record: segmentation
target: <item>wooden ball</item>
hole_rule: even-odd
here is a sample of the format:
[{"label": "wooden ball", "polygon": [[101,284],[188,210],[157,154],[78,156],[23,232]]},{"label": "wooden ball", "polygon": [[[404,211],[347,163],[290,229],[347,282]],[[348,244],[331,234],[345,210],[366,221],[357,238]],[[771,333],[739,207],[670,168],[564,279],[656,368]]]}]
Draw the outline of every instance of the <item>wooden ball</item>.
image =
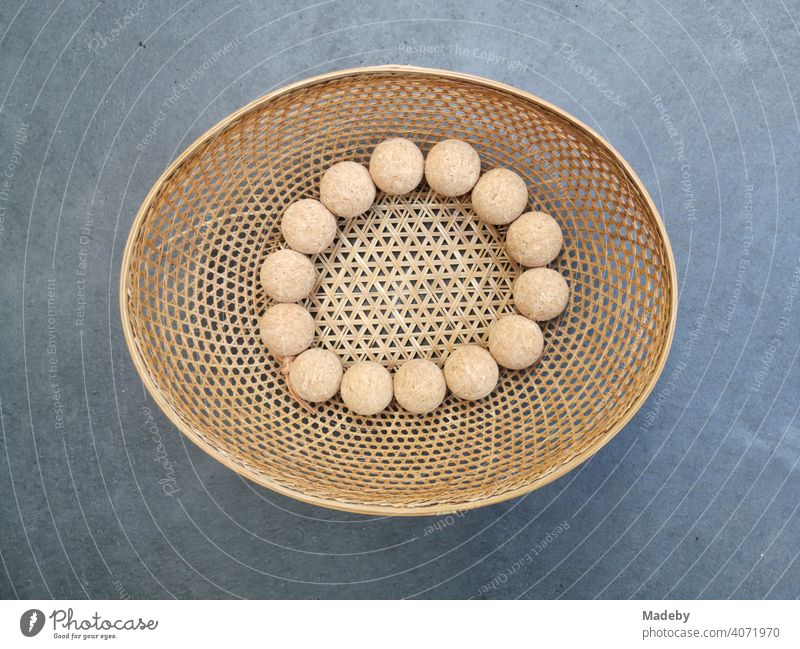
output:
[{"label": "wooden ball", "polygon": [[279,303],[267,309],[259,321],[260,336],[270,353],[280,358],[298,355],[309,347],[313,339],[315,326],[314,319],[306,309],[297,304],[285,303]]},{"label": "wooden ball", "polygon": [[354,364],[343,375],[340,388],[341,397],[348,408],[359,415],[373,415],[378,413],[388,406],[392,399],[393,392],[392,377],[386,368],[379,364],[371,361],[362,361]]},{"label": "wooden ball", "polygon": [[320,185],[320,200],[331,212],[338,216],[348,218],[360,215],[371,207],[375,199],[376,189],[369,172],[364,166],[352,161],[345,161],[334,164],[323,175]]},{"label": "wooden ball", "polygon": [[446,382],[442,370],[430,360],[416,359],[408,362],[401,366],[395,373],[393,382],[395,399],[406,410],[415,414],[423,414],[431,412],[441,404],[446,394]]},{"label": "wooden ball", "polygon": [[408,139],[400,138],[392,138],[381,143],[373,150],[369,165],[369,172],[376,186],[388,195],[399,195],[407,193],[415,189],[422,179],[424,171],[424,156],[418,147]]},{"label": "wooden ball", "polygon": [[555,219],[543,212],[527,212],[511,224],[506,235],[506,246],[509,256],[522,265],[529,267],[538,267],[545,266],[557,257],[562,247],[563,241],[562,231]]},{"label": "wooden ball", "polygon": [[268,296],[279,302],[295,302],[307,298],[314,286],[316,279],[316,274],[313,263],[307,256],[290,249],[282,249],[269,254],[266,258],[260,270],[260,278],[264,289]]},{"label": "wooden ball", "polygon": [[433,146],[425,161],[425,177],[430,187],[439,194],[449,197],[460,196],[470,191],[478,180],[480,173],[480,159],[476,150],[469,144],[461,140],[449,139],[440,142]]},{"label": "wooden ball", "polygon": [[537,323],[523,316],[515,314],[510,314],[497,319],[489,328],[489,351],[500,366],[514,370],[523,369],[531,366],[540,359],[543,349],[543,336],[540,328]]},{"label": "wooden ball", "polygon": [[496,225],[504,225],[512,222],[522,214],[528,203],[528,191],[524,180],[516,173],[508,169],[498,168],[489,171],[482,175],[472,191],[472,207],[477,217],[483,222]]},{"label": "wooden ball", "polygon": [[301,199],[289,206],[283,216],[281,223],[281,231],[288,246],[299,253],[308,254],[316,254],[328,248],[333,242],[336,235],[336,217],[319,201],[311,199]]},{"label": "wooden ball", "polygon": [[497,363],[488,351],[476,345],[469,344],[456,349],[448,356],[444,366],[444,373],[447,385],[451,392],[460,398],[467,400],[479,400],[490,394],[498,382],[499,370]]},{"label": "wooden ball", "polygon": [[289,371],[289,381],[296,394],[302,399],[309,402],[318,402],[327,400],[334,396],[339,389],[343,373],[341,361],[335,353],[322,349],[315,348],[304,351],[292,361]]},{"label": "wooden ball", "polygon": [[522,314],[533,320],[544,321],[554,318],[563,312],[566,307],[569,296],[569,289],[565,279],[557,271],[547,268],[533,268],[524,272],[513,284],[512,291],[515,304]]}]

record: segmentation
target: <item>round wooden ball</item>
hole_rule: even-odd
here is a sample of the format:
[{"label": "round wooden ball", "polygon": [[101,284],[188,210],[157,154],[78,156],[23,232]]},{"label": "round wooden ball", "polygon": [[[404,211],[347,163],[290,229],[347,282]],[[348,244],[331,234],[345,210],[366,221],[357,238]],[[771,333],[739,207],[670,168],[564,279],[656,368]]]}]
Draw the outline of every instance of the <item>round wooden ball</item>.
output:
[{"label": "round wooden ball", "polygon": [[486,223],[497,225],[504,225],[512,222],[522,214],[528,204],[528,191],[524,180],[516,173],[508,169],[498,168],[489,171],[482,175],[472,191],[472,207],[477,217]]},{"label": "round wooden ball", "polygon": [[316,276],[314,265],[308,257],[291,249],[283,249],[271,253],[267,256],[260,269],[260,278],[264,289],[268,296],[279,302],[296,302],[308,297],[315,284]]},{"label": "round wooden ball", "polygon": [[448,357],[444,366],[444,374],[448,388],[458,397],[467,400],[479,400],[490,394],[497,384],[499,373],[499,369],[495,360],[488,351],[476,345],[469,344],[455,349]]},{"label": "round wooden ball", "polygon": [[523,316],[515,314],[511,314],[500,317],[489,328],[489,351],[500,366],[514,370],[523,369],[531,366],[540,359],[543,349],[543,336],[540,328],[537,323]]},{"label": "round wooden ball", "polygon": [[425,177],[430,187],[437,193],[447,197],[460,196],[470,191],[478,180],[480,173],[480,159],[476,150],[466,142],[454,139],[449,139],[440,142],[433,146],[425,161]]},{"label": "round wooden ball", "polygon": [[510,225],[506,237],[506,248],[510,257],[522,265],[529,267],[538,267],[545,266],[557,257],[562,247],[563,241],[562,231],[555,219],[543,212],[528,212],[523,214]]},{"label": "round wooden ball", "polygon": [[522,314],[535,321],[545,321],[554,318],[563,312],[568,302],[569,294],[569,289],[566,281],[561,274],[554,270],[547,268],[533,268],[526,271],[514,281],[512,292],[515,304]]},{"label": "round wooden ball", "polygon": [[289,206],[282,217],[281,226],[282,234],[288,246],[299,253],[308,254],[316,254],[328,248],[333,242],[336,235],[336,218],[321,202],[311,199],[301,199]]},{"label": "round wooden ball", "polygon": [[415,414],[423,414],[431,412],[441,404],[446,394],[446,382],[442,370],[431,361],[423,359],[415,359],[405,363],[395,373],[393,381],[395,399],[406,410]]},{"label": "round wooden ball", "polygon": [[345,161],[333,164],[323,175],[320,185],[320,200],[331,212],[338,216],[348,218],[360,215],[371,207],[375,199],[376,189],[369,172],[364,166],[352,161]]},{"label": "round wooden ball", "polygon": [[272,355],[280,358],[298,355],[309,347],[313,339],[315,326],[314,319],[306,309],[297,304],[285,303],[280,303],[269,307],[259,321],[260,337]]},{"label": "round wooden ball", "polygon": [[336,354],[328,350],[313,348],[303,352],[292,361],[289,371],[289,380],[293,389],[301,399],[310,402],[318,402],[327,400],[334,396],[339,389],[343,373],[341,361]]},{"label": "round wooden ball", "polygon": [[421,151],[412,141],[402,138],[392,138],[381,143],[374,149],[370,159],[369,172],[376,186],[388,195],[399,195],[407,193],[415,189],[422,179],[424,171],[424,157]]},{"label": "round wooden ball", "polygon": [[379,413],[388,406],[392,399],[393,392],[392,377],[386,368],[379,364],[371,361],[362,361],[354,364],[343,375],[340,388],[341,397],[348,408],[359,415],[373,415]]}]

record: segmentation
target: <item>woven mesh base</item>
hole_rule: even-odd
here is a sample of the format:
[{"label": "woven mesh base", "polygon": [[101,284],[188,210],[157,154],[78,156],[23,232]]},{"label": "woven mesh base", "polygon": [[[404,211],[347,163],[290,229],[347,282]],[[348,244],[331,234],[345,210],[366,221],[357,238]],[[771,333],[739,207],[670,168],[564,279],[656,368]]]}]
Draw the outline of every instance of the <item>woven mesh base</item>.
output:
[{"label": "woven mesh base", "polygon": [[[181,430],[208,452],[249,479],[309,502],[357,512],[404,514],[446,512],[494,502],[537,488],[590,456],[631,417],[653,385],[666,357],[675,321],[674,264],[654,206],[630,170],[602,140],[564,114],[524,93],[477,78],[419,69],[376,68],[327,75],[269,95],[225,120],[183,154],[150,192],[133,226],[122,267],[122,320],[135,363],[152,395]],[[451,396],[429,416],[410,415],[394,404],[375,418],[352,415],[337,397],[308,414],[287,394],[277,360],[268,356],[258,337],[257,318],[269,304],[256,278],[266,254],[283,245],[278,222],[286,206],[300,198],[317,198],[320,175],[333,162],[350,159],[367,164],[373,146],[392,135],[410,138],[426,153],[436,141],[450,137],[468,140],[481,154],[483,169],[508,166],[526,178],[534,207],[551,213],[564,228],[564,250],[554,264],[571,286],[570,302],[563,316],[543,326],[545,353],[536,369],[504,372],[494,393],[480,402],[463,402]],[[358,359],[373,359],[392,369],[409,358],[428,358],[440,364],[456,345],[487,339],[487,327],[501,313],[514,312],[509,286],[521,269],[507,257],[502,243],[505,229],[480,224],[472,215],[468,199],[439,198],[423,183],[415,193],[400,197],[378,196],[374,208],[354,220],[341,220],[334,248],[313,258],[320,275],[316,291],[307,303],[318,324],[315,345],[335,351],[347,365]]]}]

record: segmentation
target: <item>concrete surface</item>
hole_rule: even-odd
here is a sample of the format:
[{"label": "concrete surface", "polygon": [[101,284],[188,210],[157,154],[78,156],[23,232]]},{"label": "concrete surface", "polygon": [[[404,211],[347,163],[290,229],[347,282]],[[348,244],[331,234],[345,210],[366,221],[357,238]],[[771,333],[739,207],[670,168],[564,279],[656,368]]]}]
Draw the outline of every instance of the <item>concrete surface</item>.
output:
[{"label": "concrete surface", "polygon": [[[557,598],[797,598],[800,594],[800,428],[798,421],[800,284],[798,203],[800,8],[797,3],[695,2],[436,2],[331,0],[327,2],[19,2],[0,4],[0,260],[1,318],[0,595],[7,598],[213,598],[430,597]],[[283,84],[332,69],[394,62],[453,69],[488,76],[538,94],[583,119],[607,137],[637,170],[663,213],[678,263],[681,315],[669,364],[653,395],[631,424],[586,465],[525,498],[450,518],[378,519],[313,508],[249,484],[196,449],[147,401],[123,342],[116,303],[120,257],[135,210],[165,165],[199,134],[239,106]],[[160,117],[158,111],[177,87],[181,99]],[[176,493],[165,495],[162,480],[173,480]]]}]

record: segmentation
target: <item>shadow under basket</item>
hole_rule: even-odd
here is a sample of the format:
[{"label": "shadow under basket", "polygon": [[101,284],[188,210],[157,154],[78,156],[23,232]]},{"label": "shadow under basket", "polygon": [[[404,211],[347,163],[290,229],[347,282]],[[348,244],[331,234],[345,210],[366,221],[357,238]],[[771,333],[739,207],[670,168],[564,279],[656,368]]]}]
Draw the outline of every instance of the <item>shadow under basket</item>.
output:
[{"label": "shadow under basket", "polygon": [[[591,129],[552,105],[525,92],[486,79],[438,70],[390,66],[339,71],[310,79],[268,94],[233,114],[202,136],[168,168],[147,196],[134,221],[121,266],[121,313],[126,341],[146,388],[177,427],[210,455],[250,480],[305,502],[353,512],[394,515],[439,514],[496,503],[543,486],[590,457],[627,423],[652,389],[666,361],[676,319],[675,267],[664,227],[643,185],[617,152]],[[483,170],[505,166],[519,173],[529,186],[530,208],[549,212],[564,229],[564,250],[550,266],[563,274],[572,290],[567,310],[543,327],[545,350],[539,365],[524,371],[501,370],[498,387],[484,400],[466,403],[451,395],[430,415],[411,415],[394,403],[376,417],[351,414],[338,396],[307,413],[287,392],[280,362],[267,353],[258,336],[257,319],[270,304],[258,282],[258,270],[267,253],[284,246],[279,221],[287,205],[301,198],[317,198],[320,175],[334,162],[351,159],[366,165],[374,145],[395,135],[413,140],[425,154],[441,139],[460,138],[474,145],[481,157]],[[501,314],[514,312],[510,283],[523,271],[504,252],[505,229],[480,224],[472,214],[469,197],[441,198],[423,182],[416,191],[402,197],[377,196],[374,206],[359,218],[338,220],[339,234],[332,248],[312,258],[320,276],[313,296],[304,303],[316,319],[315,346],[335,351],[346,365],[369,358],[392,370],[411,358],[429,358],[441,366],[449,352],[466,342],[486,343],[488,326]]]}]

